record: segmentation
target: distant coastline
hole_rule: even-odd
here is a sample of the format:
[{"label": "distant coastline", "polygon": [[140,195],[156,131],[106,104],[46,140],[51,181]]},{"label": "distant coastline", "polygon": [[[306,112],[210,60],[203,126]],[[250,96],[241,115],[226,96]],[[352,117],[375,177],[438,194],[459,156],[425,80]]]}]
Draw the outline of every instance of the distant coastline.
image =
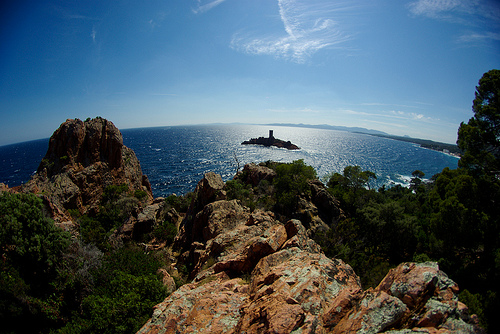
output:
[{"label": "distant coastline", "polygon": [[319,129],[345,131],[355,133],[365,134],[373,136],[386,138],[401,141],[413,143],[425,148],[445,153],[457,157],[461,157],[461,151],[457,145],[433,141],[431,140],[408,137],[391,135],[381,131],[357,127],[334,126],[325,124],[315,125],[306,124],[298,123],[300,124],[282,123],[273,123],[269,124],[262,124],[268,126],[278,126],[295,127]]},{"label": "distant coastline", "polygon": [[424,148],[433,150],[449,154],[453,156],[460,157],[461,155],[461,151],[457,145],[437,142],[430,140],[421,139],[408,137],[389,135],[385,134],[386,135],[380,134],[368,134],[374,136],[387,138],[401,141],[414,143],[419,145]]}]

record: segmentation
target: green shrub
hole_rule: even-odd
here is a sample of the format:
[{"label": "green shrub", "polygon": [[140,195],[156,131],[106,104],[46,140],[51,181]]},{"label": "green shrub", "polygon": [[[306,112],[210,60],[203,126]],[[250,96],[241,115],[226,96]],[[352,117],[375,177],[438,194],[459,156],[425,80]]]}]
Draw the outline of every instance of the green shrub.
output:
[{"label": "green shrub", "polygon": [[134,197],[141,201],[147,196],[147,192],[143,190],[139,189],[136,189],[134,193]]},{"label": "green shrub", "polygon": [[311,195],[311,191],[308,182],[309,181],[317,178],[316,172],[313,167],[306,165],[303,160],[297,160],[290,163],[284,163],[273,166],[277,174],[273,181],[273,184],[275,188],[278,208],[281,212],[289,212],[295,209],[297,202],[297,195]]},{"label": "green shrub", "polygon": [[115,185],[110,185],[106,187],[103,193],[102,199],[102,203],[105,203],[115,201],[119,199],[124,193],[128,192],[128,185],[124,183],[125,184]]},{"label": "green shrub", "polygon": [[152,307],[163,300],[166,296],[166,291],[157,272],[161,265],[160,260],[151,254],[146,254],[139,247],[128,246],[109,253],[104,257],[101,265],[93,270],[94,289],[92,293],[84,297],[81,303],[81,311],[75,314],[67,325],[58,332],[62,333],[136,333],[151,315]]},{"label": "green shrub", "polygon": [[43,331],[48,327],[55,326],[61,321],[64,310],[64,292],[67,283],[61,275],[61,260],[70,243],[70,235],[54,225],[54,221],[44,216],[42,200],[34,195],[30,194],[14,194],[3,192],[0,196],[0,259],[0,322],[2,326],[2,331],[34,332]]},{"label": "green shrub", "polygon": [[161,241],[166,241],[168,245],[169,244],[173,243],[174,239],[177,234],[177,229],[176,225],[168,221],[164,221],[164,222],[160,224],[155,228],[153,232],[153,236],[157,239]]},{"label": "green shrub", "polygon": [[178,196],[174,194],[168,196],[165,200],[169,207],[173,208],[178,212],[187,212],[189,206],[194,196],[194,193],[190,192],[183,196]]}]

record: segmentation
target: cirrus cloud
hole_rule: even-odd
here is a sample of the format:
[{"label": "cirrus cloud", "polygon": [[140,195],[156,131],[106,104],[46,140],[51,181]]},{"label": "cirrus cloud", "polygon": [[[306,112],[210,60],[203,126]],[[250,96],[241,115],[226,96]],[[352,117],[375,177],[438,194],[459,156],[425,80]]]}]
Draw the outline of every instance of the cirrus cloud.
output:
[{"label": "cirrus cloud", "polygon": [[236,50],[255,55],[269,55],[279,58],[290,60],[297,63],[303,63],[315,53],[322,49],[334,46],[345,42],[350,39],[350,36],[344,33],[339,27],[338,23],[332,19],[334,13],[349,8],[339,6],[333,7],[331,3],[318,1],[278,0],[279,10],[279,16],[282,23],[284,31],[279,34],[258,34],[260,35],[239,33],[233,35],[231,47]]}]

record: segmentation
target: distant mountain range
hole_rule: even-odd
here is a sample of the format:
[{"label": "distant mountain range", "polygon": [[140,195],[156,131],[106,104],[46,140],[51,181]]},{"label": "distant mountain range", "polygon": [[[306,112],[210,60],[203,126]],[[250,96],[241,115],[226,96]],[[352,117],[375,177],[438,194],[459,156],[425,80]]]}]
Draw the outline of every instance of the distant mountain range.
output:
[{"label": "distant mountain range", "polygon": [[336,130],[343,131],[366,134],[379,137],[383,137],[396,140],[414,143],[426,148],[456,155],[461,155],[461,150],[455,144],[451,144],[433,141],[424,139],[414,138],[407,136],[399,136],[391,135],[381,131],[376,130],[357,127],[334,126],[326,124],[314,125],[299,123],[300,124],[282,123],[273,123],[269,124],[264,124],[262,125],[276,126],[299,127],[304,128],[308,128],[332,130]]},{"label": "distant mountain range", "polygon": [[331,130],[335,130],[353,132],[369,134],[378,135],[390,135],[384,132],[376,130],[357,127],[336,126],[325,124],[314,125],[299,123],[300,124],[282,123],[273,123],[269,124],[265,124],[263,125],[276,126],[298,127],[305,128],[324,129]]}]

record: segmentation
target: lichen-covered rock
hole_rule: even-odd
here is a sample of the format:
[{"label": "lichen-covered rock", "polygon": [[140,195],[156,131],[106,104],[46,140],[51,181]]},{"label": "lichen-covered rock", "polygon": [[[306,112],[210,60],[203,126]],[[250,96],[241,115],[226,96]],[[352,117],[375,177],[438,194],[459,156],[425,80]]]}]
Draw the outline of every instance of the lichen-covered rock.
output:
[{"label": "lichen-covered rock", "polygon": [[[205,246],[200,243],[201,249],[192,250],[193,256],[191,257],[196,264],[191,274],[196,280],[200,280],[209,275],[223,271],[231,271],[243,273],[249,273],[261,258],[276,251],[283,245],[287,238],[286,230],[284,226],[275,220],[273,216],[269,213],[260,212],[251,214],[250,213],[248,219],[241,215],[239,221],[234,223],[234,228],[218,234],[212,239],[208,240]],[[219,206],[219,208],[224,208],[224,206]]]},{"label": "lichen-covered rock", "polygon": [[285,227],[287,234],[288,239],[285,243],[282,248],[288,248],[297,247],[301,249],[306,250],[312,253],[320,253],[321,249],[318,244],[308,237],[307,232],[305,228],[299,220],[293,219],[285,223]]},{"label": "lichen-covered rock", "polygon": [[237,200],[225,201],[227,200],[222,200],[207,204],[203,210],[196,215],[193,229],[197,230],[201,230],[203,234],[203,240],[206,241],[212,239],[221,233],[229,231],[233,229],[239,224],[246,222],[250,215],[250,211],[238,203]]},{"label": "lichen-covered rock", "polygon": [[396,327],[403,328],[412,328],[416,331],[422,328],[433,328],[442,333],[481,333],[482,329],[478,326],[476,321],[468,315],[467,307],[458,301],[459,286],[439,269],[438,263],[433,262],[423,263],[403,263],[390,271],[375,290],[385,292],[401,300],[408,307],[408,311],[400,320]]},{"label": "lichen-covered rock", "polygon": [[[359,279],[350,266],[341,260],[327,258],[316,243],[309,237],[308,232],[300,220],[295,219],[282,223],[271,212],[257,211],[251,212],[236,200],[230,201],[218,198],[224,196],[214,176],[200,183],[189,216],[182,223],[180,237],[184,242],[179,262],[192,264],[191,281],[173,293],[155,308],[153,316],[141,329],[140,333],[392,333],[482,333],[474,317],[469,317],[466,306],[457,300],[458,286],[443,273],[435,263],[404,263],[389,272],[377,288],[363,291]],[[317,183],[313,195],[323,211],[334,210],[335,204]]]},{"label": "lichen-covered rock", "polygon": [[250,332],[285,333],[300,329],[312,333],[324,330],[323,315],[328,309],[329,304],[341,296],[342,290],[347,289],[357,290],[361,288],[359,281],[351,267],[339,260],[332,260],[320,253],[310,253],[295,247],[279,251],[261,259],[252,273],[252,281],[250,285],[250,298],[242,313],[243,315],[238,328]]},{"label": "lichen-covered rock", "polygon": [[377,290],[384,291],[402,300],[408,307],[413,308],[427,296],[427,300],[433,295],[436,289],[441,294],[451,293],[448,299],[458,292],[458,288],[457,284],[448,278],[446,274],[439,270],[437,263],[433,262],[428,262],[424,263],[404,263],[393,269],[391,269],[384,279],[378,284]]},{"label": "lichen-covered rock", "polygon": [[241,307],[248,298],[248,285],[239,278],[231,279],[224,273],[211,276],[200,282],[187,284],[181,287],[173,293],[163,302],[155,306],[152,318],[137,333],[236,333],[235,329],[241,316]]},{"label": "lichen-covered rock", "polygon": [[378,291],[368,290],[358,304],[352,308],[332,330],[333,333],[360,333],[373,334],[381,332],[400,320],[401,318],[408,310],[407,306],[399,299],[390,295],[383,291]]}]

